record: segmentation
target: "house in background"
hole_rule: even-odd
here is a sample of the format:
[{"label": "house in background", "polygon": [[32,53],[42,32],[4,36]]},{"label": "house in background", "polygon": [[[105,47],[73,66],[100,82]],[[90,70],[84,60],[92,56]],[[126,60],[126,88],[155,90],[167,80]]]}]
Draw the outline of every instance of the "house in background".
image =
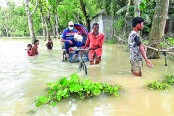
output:
[{"label": "house in background", "polygon": [[[99,13],[95,16],[94,16],[90,22],[90,31],[92,31],[92,24],[94,23],[98,23],[99,25],[99,32],[103,33],[104,35],[105,33],[105,40],[107,41],[109,39],[113,39],[112,37],[113,35],[117,35],[117,33],[112,26],[113,26],[113,22],[114,23],[111,16],[107,16],[105,11],[103,11]],[[174,28],[174,14],[170,16],[166,23],[165,34],[171,35],[171,33],[173,38]],[[132,30],[132,26],[131,21],[132,17],[129,17],[129,21],[127,25],[127,32],[130,32]],[[116,21],[116,20],[117,19],[113,20]]]},{"label": "house in background", "polygon": [[112,36],[113,28],[112,27],[113,23],[112,18],[111,16],[107,16],[105,12],[106,11],[103,11],[99,13],[95,16],[94,16],[90,22],[90,27],[91,25],[90,30],[91,32],[92,30],[92,24],[94,23],[98,23],[99,25],[99,32],[103,33],[104,35],[105,33],[105,39],[107,40],[111,38]]}]

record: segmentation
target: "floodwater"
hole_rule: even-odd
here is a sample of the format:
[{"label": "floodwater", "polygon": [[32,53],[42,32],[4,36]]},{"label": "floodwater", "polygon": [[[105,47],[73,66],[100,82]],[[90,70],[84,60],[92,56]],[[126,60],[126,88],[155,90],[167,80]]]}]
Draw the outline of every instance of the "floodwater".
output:
[{"label": "floodwater", "polygon": [[[154,68],[148,68],[144,62],[143,77],[135,77],[131,75],[130,70],[129,57],[129,53],[124,51],[124,47],[117,45],[104,45],[104,50],[101,64],[93,66],[91,66],[87,63],[88,70],[88,74],[86,77],[83,72],[78,72],[78,63],[69,63],[61,61],[61,52],[60,42],[57,40],[53,40],[54,44],[53,50],[49,51],[46,49],[44,40],[40,40],[39,51],[39,55],[32,57],[28,57],[25,49],[27,44],[30,43],[30,40],[11,40],[13,39],[5,40],[0,39],[0,116],[173,116],[174,112],[174,87],[164,91],[157,91],[147,90],[145,87],[149,82],[157,80],[161,80],[165,74],[173,74],[174,70],[174,61],[168,61],[168,67],[164,66],[164,58],[159,59],[155,60],[151,60],[155,66]],[[105,82],[110,84],[114,84],[118,83],[125,88],[120,92],[120,97],[115,97],[104,95],[99,96],[88,99],[84,101],[77,99],[66,99],[61,101],[54,107],[48,105],[44,105],[40,107],[36,107],[34,104],[35,97],[41,95],[46,95],[45,89],[47,88],[47,83],[54,81],[58,79],[62,76],[68,76],[72,74],[72,73],[76,73],[80,75],[82,79],[86,78],[97,82]]]}]

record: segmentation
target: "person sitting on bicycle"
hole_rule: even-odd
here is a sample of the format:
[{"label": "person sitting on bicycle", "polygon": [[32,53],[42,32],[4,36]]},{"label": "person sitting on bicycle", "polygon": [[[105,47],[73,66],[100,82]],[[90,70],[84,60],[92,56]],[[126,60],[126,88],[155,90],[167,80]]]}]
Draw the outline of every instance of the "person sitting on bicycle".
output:
[{"label": "person sitting on bicycle", "polygon": [[69,55],[69,48],[72,47],[76,46],[77,47],[81,47],[82,46],[82,42],[78,41],[75,41],[74,38],[75,33],[79,33],[78,32],[75,28],[74,30],[74,23],[71,21],[69,21],[68,26],[69,27],[62,32],[61,41],[64,42],[64,45],[66,53],[66,56],[68,59]]},{"label": "person sitting on bicycle", "polygon": [[[102,52],[102,46],[104,42],[104,34],[100,33],[99,32],[99,25],[98,23],[94,23],[92,26],[93,32],[91,32],[88,34],[86,43],[84,47],[82,48],[87,48],[85,47],[89,46],[89,51],[88,55],[90,63],[90,65],[97,64],[99,64],[101,60]],[[94,62],[95,59],[95,64]]]}]

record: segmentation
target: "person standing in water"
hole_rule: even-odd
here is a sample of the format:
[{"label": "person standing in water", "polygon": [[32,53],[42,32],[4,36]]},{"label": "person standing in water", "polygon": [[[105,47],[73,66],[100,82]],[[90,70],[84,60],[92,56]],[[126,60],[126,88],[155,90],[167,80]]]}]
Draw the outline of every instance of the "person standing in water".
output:
[{"label": "person standing in water", "polygon": [[34,42],[33,49],[35,55],[38,55],[39,52],[38,51],[39,40],[35,40]]},{"label": "person standing in water", "polygon": [[99,25],[98,23],[94,23],[92,26],[93,31],[88,34],[86,43],[84,47],[83,47],[84,49],[89,46],[89,51],[88,58],[89,56],[90,65],[97,64],[99,64],[101,61],[102,52],[102,48],[104,41],[104,34],[100,33],[99,30]]},{"label": "person standing in water", "polygon": [[153,65],[149,59],[147,58],[145,50],[146,46],[142,44],[142,43],[138,35],[138,32],[142,30],[143,30],[144,22],[143,18],[139,17],[135,17],[132,21],[133,30],[130,33],[128,39],[128,43],[130,51],[130,61],[132,74],[134,74],[136,76],[142,76],[142,71],[143,61],[143,57],[147,65],[148,66],[152,68],[153,66]]},{"label": "person standing in water", "polygon": [[48,39],[48,41],[46,45],[47,49],[50,50],[53,48],[53,44],[52,39]]}]

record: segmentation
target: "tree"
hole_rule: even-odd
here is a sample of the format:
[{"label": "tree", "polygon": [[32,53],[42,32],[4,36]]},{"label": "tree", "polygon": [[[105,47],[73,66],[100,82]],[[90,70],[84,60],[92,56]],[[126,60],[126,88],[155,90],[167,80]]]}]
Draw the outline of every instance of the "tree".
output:
[{"label": "tree", "polygon": [[58,14],[58,10],[60,3],[64,0],[48,0],[49,3],[51,7],[51,9],[53,16],[53,21],[54,23],[52,28],[53,28],[54,35],[57,37],[58,37],[58,32],[59,34],[58,27],[59,21]]},{"label": "tree", "polygon": [[[164,31],[166,23],[166,20],[168,12],[169,4],[169,0],[156,0],[156,4],[154,16],[153,18],[151,30],[149,40],[150,38],[150,40],[149,44],[153,47],[157,48],[161,47],[159,45],[160,42],[164,36]],[[148,51],[148,55],[152,56],[149,58],[159,58],[159,54],[160,53],[156,52],[153,51],[154,54],[150,54],[153,52],[150,50]]]},{"label": "tree", "polygon": [[134,0],[134,17],[140,16],[140,6],[141,0]]},{"label": "tree", "polygon": [[90,18],[86,10],[86,6],[83,0],[78,0],[80,1],[80,5],[83,13],[85,17],[87,29],[90,30]]},{"label": "tree", "polygon": [[29,0],[24,0],[26,13],[28,17],[28,22],[30,34],[31,40],[32,38],[32,42],[33,44],[36,39],[34,30],[33,25],[33,21],[32,16],[33,14],[36,10],[38,5],[38,1],[36,0],[36,4],[32,12],[30,12],[29,5]]}]

